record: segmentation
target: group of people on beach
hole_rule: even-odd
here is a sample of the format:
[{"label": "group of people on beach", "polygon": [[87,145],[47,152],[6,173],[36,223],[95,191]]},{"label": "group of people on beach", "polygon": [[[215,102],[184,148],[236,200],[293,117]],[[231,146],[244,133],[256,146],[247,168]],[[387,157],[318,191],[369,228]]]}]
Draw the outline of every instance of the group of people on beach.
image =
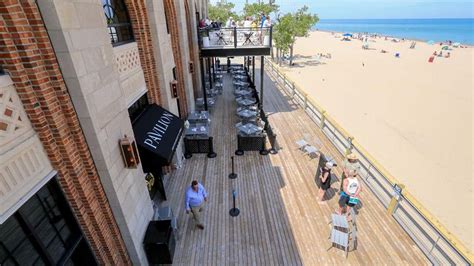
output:
[{"label": "group of people on beach", "polygon": [[[339,198],[338,203],[339,207],[335,212],[339,214],[345,214],[347,217],[350,213],[350,209],[359,203],[359,196],[362,189],[362,185],[358,178],[360,173],[361,166],[357,157],[354,153],[349,153],[345,159],[342,168],[342,173],[339,191]],[[323,203],[326,193],[331,187],[332,174],[331,172],[337,165],[330,161],[325,163],[321,170],[321,174],[319,176],[320,186],[318,196],[319,203]]]}]

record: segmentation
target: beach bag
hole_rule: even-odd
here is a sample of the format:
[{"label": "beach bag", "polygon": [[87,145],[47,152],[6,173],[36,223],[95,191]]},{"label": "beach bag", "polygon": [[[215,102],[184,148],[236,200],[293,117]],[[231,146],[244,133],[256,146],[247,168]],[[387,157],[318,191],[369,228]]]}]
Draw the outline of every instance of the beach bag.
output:
[{"label": "beach bag", "polygon": [[359,199],[355,197],[350,196],[349,199],[348,203],[351,204],[357,205],[359,203]]}]

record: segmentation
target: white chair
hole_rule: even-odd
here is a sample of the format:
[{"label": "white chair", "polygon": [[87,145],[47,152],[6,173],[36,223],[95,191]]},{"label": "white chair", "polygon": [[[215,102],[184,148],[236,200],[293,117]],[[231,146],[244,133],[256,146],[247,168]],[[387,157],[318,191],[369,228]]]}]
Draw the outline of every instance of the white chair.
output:
[{"label": "white chair", "polygon": [[356,217],[355,212],[351,211],[352,218],[350,222],[347,221],[347,217],[344,215],[332,214],[331,218],[332,227],[330,235],[331,246],[328,250],[335,246],[342,247],[346,254],[346,259],[351,245],[352,244],[354,251],[357,246],[357,234]]},{"label": "white chair", "polygon": [[319,152],[319,149],[311,145],[307,145],[303,148],[304,150],[307,154],[308,154],[310,158],[314,158],[316,157],[318,152]]},{"label": "white chair", "polygon": [[346,254],[346,258],[347,258],[349,249],[349,233],[347,232],[340,231],[336,229],[333,228],[331,232],[331,236],[330,236],[332,244],[332,245],[330,248],[334,247],[335,245],[343,247],[344,250]]},{"label": "white chair", "polygon": [[304,148],[308,145],[310,144],[308,143],[310,138],[310,135],[306,133],[304,134],[303,135],[303,139],[296,141],[296,145],[297,144],[299,149],[303,151],[304,151]]}]

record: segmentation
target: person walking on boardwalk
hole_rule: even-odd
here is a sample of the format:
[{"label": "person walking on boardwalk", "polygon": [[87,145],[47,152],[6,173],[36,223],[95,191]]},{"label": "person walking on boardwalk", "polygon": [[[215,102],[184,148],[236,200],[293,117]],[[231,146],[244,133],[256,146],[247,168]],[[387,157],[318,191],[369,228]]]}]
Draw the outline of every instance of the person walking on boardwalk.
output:
[{"label": "person walking on boardwalk", "polygon": [[323,168],[321,170],[320,180],[321,184],[320,186],[318,195],[319,203],[323,203],[325,194],[328,189],[330,188],[331,184],[331,170],[333,166],[334,166],[332,162],[327,162]]},{"label": "person walking on boardwalk", "polygon": [[199,229],[204,230],[204,226],[201,219],[201,213],[204,209],[204,204],[207,200],[208,195],[205,189],[197,180],[193,180],[190,187],[187,188],[185,195],[185,208],[187,214],[192,213],[196,225]]}]

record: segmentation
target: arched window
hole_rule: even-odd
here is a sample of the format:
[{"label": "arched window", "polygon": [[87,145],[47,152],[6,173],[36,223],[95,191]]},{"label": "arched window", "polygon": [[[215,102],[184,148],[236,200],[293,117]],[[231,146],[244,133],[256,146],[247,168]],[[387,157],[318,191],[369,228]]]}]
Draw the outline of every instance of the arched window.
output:
[{"label": "arched window", "polygon": [[131,23],[128,14],[125,4],[123,0],[102,0],[103,8],[105,16],[107,21],[108,31],[111,39],[111,43],[115,46],[130,42],[134,40]]}]

